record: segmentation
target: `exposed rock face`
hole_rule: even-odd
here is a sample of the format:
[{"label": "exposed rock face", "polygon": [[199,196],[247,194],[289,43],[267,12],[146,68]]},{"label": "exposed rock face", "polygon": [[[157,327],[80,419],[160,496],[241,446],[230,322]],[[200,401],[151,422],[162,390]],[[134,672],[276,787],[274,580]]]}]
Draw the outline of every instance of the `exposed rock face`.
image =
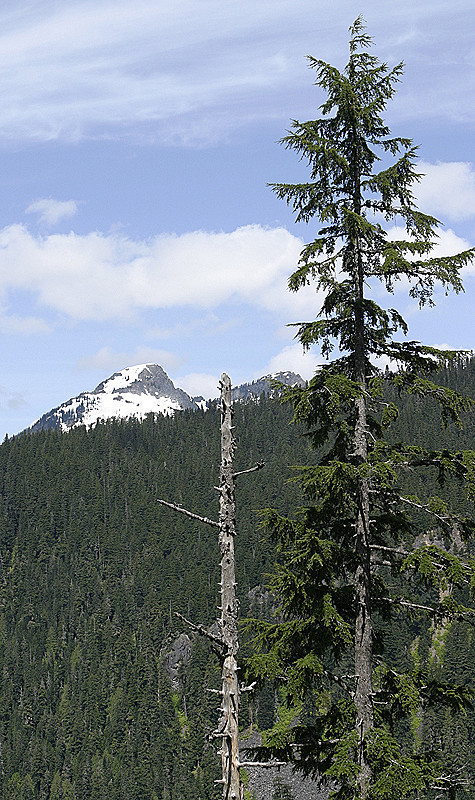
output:
[{"label": "exposed rock face", "polygon": [[305,382],[300,375],[292,372],[279,372],[261,377],[252,382],[242,384],[232,389],[232,397],[233,401],[241,401],[250,399],[252,397],[258,397],[262,394],[273,394],[275,390],[273,388],[273,382],[276,381],[284,384],[287,386],[292,386],[296,385],[303,386]]},{"label": "exposed rock face", "polygon": [[185,633],[181,633],[173,642],[171,646],[167,651],[164,660],[164,664],[165,670],[170,680],[173,691],[179,691],[180,687],[179,674],[182,667],[187,665],[190,659],[193,645],[192,639]]},{"label": "exposed rock face", "polygon": [[[279,767],[246,767],[246,771],[249,777],[248,788],[252,795],[258,800],[270,800],[274,796],[282,800],[327,800],[329,793],[328,787],[324,788],[319,787],[316,782],[293,772],[291,764]],[[246,762],[248,759],[245,753],[245,748],[257,747],[262,742],[259,733],[254,733],[241,743],[241,751]]]},{"label": "exposed rock face", "polygon": [[[246,777],[246,788],[255,800],[270,800],[274,797],[278,800],[327,800],[330,791],[329,787],[321,788],[316,782],[293,771],[292,766],[288,764],[283,766],[261,767],[245,767]],[[193,632],[189,635],[183,631],[173,639],[169,639],[162,649],[160,656],[160,660],[169,679],[173,691],[180,692],[183,688],[180,678],[182,671],[189,664],[198,635]],[[262,744],[262,737],[259,731],[247,732],[240,741],[239,746],[242,761],[252,761],[252,750]],[[250,598],[258,604],[272,602],[272,595],[256,586],[249,594]],[[207,630],[216,636],[221,633],[216,621]]]}]

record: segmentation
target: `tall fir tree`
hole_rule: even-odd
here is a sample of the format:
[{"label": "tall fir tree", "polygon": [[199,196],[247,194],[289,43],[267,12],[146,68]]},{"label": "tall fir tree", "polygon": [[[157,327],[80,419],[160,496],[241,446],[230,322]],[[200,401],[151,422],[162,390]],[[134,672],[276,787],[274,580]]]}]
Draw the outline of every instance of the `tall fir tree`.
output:
[{"label": "tall fir tree", "polygon": [[[336,798],[401,798],[434,788],[454,794],[461,777],[447,771],[441,759],[407,734],[404,719],[415,729],[425,708],[439,702],[461,710],[469,700],[468,689],[439,683],[417,663],[402,671],[383,661],[384,620],[404,611],[429,615],[435,630],[456,618],[472,616],[470,605],[459,592],[475,582],[474,564],[460,545],[475,531],[472,520],[455,515],[441,497],[418,496],[408,491],[405,476],[420,468],[442,483],[446,478],[461,480],[473,500],[475,489],[475,453],[432,451],[408,442],[392,442],[388,430],[398,414],[396,403],[388,401],[384,384],[391,383],[399,392],[432,398],[441,406],[444,421],[459,421],[470,401],[436,383],[435,371],[459,355],[407,340],[407,325],[398,310],[382,308],[370,294],[379,283],[391,294],[397,281],[408,281],[410,294],[421,306],[432,305],[435,287],[461,292],[461,269],[475,257],[474,250],[440,258],[434,250],[439,221],[417,210],[413,195],[417,150],[411,139],[392,136],[382,116],[404,69],[401,63],[391,69],[368,51],[372,42],[360,17],[350,29],[349,60],[343,72],[319,59],[309,58],[318,85],[326,94],[319,119],[294,123],[282,143],[309,164],[309,181],[297,184],[270,184],[275,193],[293,208],[298,222],[321,222],[317,237],[303,248],[297,269],[289,279],[292,292],[312,282],[325,299],[316,320],[297,324],[297,337],[305,349],[319,343],[329,363],[318,370],[306,388],[295,388],[288,393],[298,422],[304,422],[319,456],[317,465],[301,469],[299,479],[308,504],[292,519],[267,510],[264,521],[274,534],[282,555],[272,586],[281,600],[282,623],[256,623],[261,651],[250,659],[250,671],[282,684],[281,694],[290,709],[264,737],[264,749],[294,762],[297,768],[329,782]],[[405,227],[405,239],[389,239],[384,222]],[[374,365],[381,357],[393,367],[383,372]],[[417,538],[417,532],[438,530],[438,534]]]}]

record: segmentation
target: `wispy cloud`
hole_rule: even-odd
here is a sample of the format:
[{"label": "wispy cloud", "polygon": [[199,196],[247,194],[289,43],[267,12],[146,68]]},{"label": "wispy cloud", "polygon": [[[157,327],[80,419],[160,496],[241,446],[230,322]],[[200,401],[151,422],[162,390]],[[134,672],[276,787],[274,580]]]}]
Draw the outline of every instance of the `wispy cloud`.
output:
[{"label": "wispy cloud", "polygon": [[292,371],[300,375],[306,380],[310,379],[314,375],[317,368],[323,362],[322,357],[309,351],[305,351],[300,343],[296,342],[286,346],[278,353],[273,357],[259,374],[255,374],[255,378],[259,377],[264,374],[271,374],[282,371]]},{"label": "wispy cloud", "polygon": [[[256,37],[262,40],[261,25],[267,24],[267,35],[278,36],[276,26],[290,12],[267,0],[255,5],[248,2],[223,4],[213,0],[204,0],[198,5],[192,0],[166,1],[140,0],[132,4],[126,0],[98,0],[94,3],[75,0],[59,6],[45,1],[36,4],[20,3],[24,13],[0,12],[0,65],[2,96],[0,115],[2,135],[44,140],[63,138],[73,140],[86,136],[115,132],[119,136],[129,133],[128,126],[155,124],[160,130],[155,133],[166,139],[184,116],[221,107],[223,112],[240,98],[277,85],[286,69],[286,59],[276,57],[275,45],[265,48],[256,47]],[[176,125],[164,131],[162,122],[175,118]],[[304,0],[296,0],[296,6],[305,5]]]},{"label": "wispy cloud", "polygon": [[48,227],[54,227],[64,219],[70,218],[76,215],[78,210],[75,200],[59,201],[52,198],[42,198],[33,202],[26,208],[25,213],[30,214],[38,214],[38,218],[39,222],[44,224]]},{"label": "wispy cloud", "polygon": [[202,337],[216,336],[232,329],[239,325],[239,318],[235,317],[228,317],[224,320],[220,319],[214,312],[209,312],[197,318],[186,322],[179,320],[172,325],[168,326],[152,326],[146,330],[146,335],[148,339],[168,340],[198,335]]},{"label": "wispy cloud", "polygon": [[159,349],[140,346],[131,351],[115,351],[111,346],[105,346],[91,356],[82,358],[78,360],[77,365],[80,370],[100,370],[107,374],[120,370],[127,366],[144,363],[158,363],[166,369],[175,368],[179,363],[179,358],[171,352]]},{"label": "wispy cloud", "polygon": [[220,376],[207,373],[190,373],[174,378],[175,385],[185,390],[190,396],[203,396],[205,399],[216,398],[219,393],[218,385]]},{"label": "wispy cloud", "polygon": [[5,407],[11,410],[19,409],[27,406],[27,403],[23,396],[20,393],[11,391],[6,387],[0,385],[0,408]]},{"label": "wispy cloud", "polygon": [[[0,8],[1,139],[43,140],[112,136],[145,136],[167,141],[195,141],[220,138],[227,130],[250,121],[308,113],[316,97],[296,92],[296,85],[308,86],[304,56],[308,52],[341,64],[346,57],[346,29],[355,16],[353,1],[343,0],[335,6],[312,0],[222,2],[218,0],[138,0],[132,4],[127,0],[74,0],[61,4],[43,0],[33,3],[22,0],[12,8]],[[382,4],[376,0],[365,0],[361,9],[382,55],[393,62],[404,58],[408,64],[407,82],[399,96],[399,114],[418,116],[432,114],[474,119],[475,111],[465,100],[474,84],[472,38],[473,4],[468,0],[452,4],[402,1],[397,4]],[[434,80],[434,63],[441,67]]]},{"label": "wispy cloud", "polygon": [[0,332],[5,335],[22,336],[28,336],[44,334],[51,332],[51,326],[44,320],[38,317],[4,314],[0,313]]}]

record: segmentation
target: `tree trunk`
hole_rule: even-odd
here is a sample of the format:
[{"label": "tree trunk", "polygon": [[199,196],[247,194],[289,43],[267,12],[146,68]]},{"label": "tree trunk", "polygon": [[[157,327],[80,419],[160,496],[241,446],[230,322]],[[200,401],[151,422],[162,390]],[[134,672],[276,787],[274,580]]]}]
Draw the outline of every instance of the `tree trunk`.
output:
[{"label": "tree trunk", "polygon": [[[362,800],[367,797],[371,778],[371,771],[365,751],[365,738],[374,725],[372,671],[373,647],[369,531],[370,519],[369,488],[367,479],[359,477],[357,495],[358,508],[356,523],[356,549],[358,564],[355,575],[356,600],[357,604],[355,628],[355,670],[356,680],[355,703],[357,715],[356,728],[358,739],[358,761],[360,768],[358,779],[359,792]],[[364,342],[363,273],[361,262],[361,255],[357,251],[357,298],[355,314],[354,378],[361,386],[363,391],[362,396],[357,398],[354,443],[356,462],[358,466],[366,463],[368,454],[367,438],[366,363]]]},{"label": "tree trunk", "polygon": [[217,734],[223,738],[221,747],[223,794],[224,800],[242,800],[243,790],[240,780],[239,771],[238,719],[239,691],[237,660],[238,648],[238,602],[236,595],[234,544],[235,528],[235,501],[233,467],[234,441],[232,422],[231,379],[224,372],[221,378],[221,458],[219,490],[220,494],[219,529],[219,543],[221,554],[221,613],[220,624],[223,647],[222,682],[222,716]]},{"label": "tree trunk", "polygon": [[[238,732],[239,688],[237,658],[239,648],[238,637],[238,619],[239,605],[236,596],[234,542],[235,530],[235,499],[233,466],[234,442],[232,421],[231,380],[224,372],[221,378],[221,459],[219,483],[219,522],[187,510],[175,504],[159,499],[159,503],[209,525],[219,528],[219,544],[221,555],[221,614],[218,621],[219,636],[199,624],[195,625],[176,611],[176,615],[194,630],[207,637],[212,643],[221,660],[222,667],[221,704],[221,715],[217,728],[210,736],[222,739],[220,754],[222,762],[222,777],[217,783],[223,784],[223,800],[243,800],[243,787],[240,780],[239,771],[240,762]],[[251,472],[261,468],[263,462],[254,467],[243,472]]]}]

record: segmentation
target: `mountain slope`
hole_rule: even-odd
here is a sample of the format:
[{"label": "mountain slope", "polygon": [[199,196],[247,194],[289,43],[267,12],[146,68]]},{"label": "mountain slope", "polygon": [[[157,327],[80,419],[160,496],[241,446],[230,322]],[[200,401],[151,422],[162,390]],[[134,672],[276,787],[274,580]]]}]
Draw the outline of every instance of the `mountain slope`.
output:
[{"label": "mountain slope", "polygon": [[266,375],[251,382],[247,382],[237,386],[232,389],[232,398],[234,402],[239,401],[246,401],[253,397],[258,397],[262,394],[274,394],[273,385],[274,381],[279,382],[287,386],[300,385],[305,385],[301,376],[290,371],[285,371]]},{"label": "mountain slope", "polygon": [[[127,420],[113,419],[88,429],[78,425],[65,436],[57,429],[14,437],[0,445],[0,676],[0,800],[217,800],[218,757],[206,738],[218,720],[216,696],[201,687],[216,688],[220,673],[205,641],[195,641],[188,665],[178,658],[178,689],[162,665],[167,651],[181,634],[190,632],[175,615],[176,611],[208,626],[216,617],[220,556],[216,531],[163,508],[155,499],[164,498],[216,519],[219,507],[216,485],[220,459],[220,412],[216,402],[208,410]],[[289,424],[291,409],[265,397],[262,401],[236,404],[237,471],[264,460],[267,468],[239,479],[236,541],[238,590],[243,615],[250,606],[250,589],[260,583],[272,560],[272,548],[259,531],[255,510],[271,501],[287,512],[298,499],[285,464],[308,461],[309,445]],[[261,726],[273,712],[273,694],[261,699],[256,718]]]},{"label": "mountain slope", "polygon": [[[220,461],[218,403],[211,403],[208,410],[127,420],[114,419],[90,428],[76,427],[65,437],[58,429],[6,439],[0,449],[0,800],[218,800],[221,793],[214,784],[219,772],[219,758],[206,736],[216,727],[218,699],[219,670],[205,639],[195,639],[174,612],[208,626],[216,617],[220,557],[216,531],[160,506],[159,497],[216,519],[219,503],[215,487]],[[263,460],[266,468],[237,478],[237,580],[241,614],[271,619],[274,612],[271,596],[261,587],[273,570],[273,544],[260,528],[256,509],[271,505],[285,515],[302,502],[288,464],[311,464],[314,454],[298,426],[290,425],[291,408],[267,397],[258,402],[235,403],[236,471]],[[450,424],[440,432],[439,419],[429,401],[405,398],[393,435],[432,447],[475,448],[475,414],[465,413],[463,431]],[[429,709],[424,734],[431,737],[435,748],[450,748],[456,770],[460,764],[475,776],[475,711],[456,723],[449,713]],[[475,685],[475,635],[466,620],[448,631],[444,641],[447,680]],[[422,666],[431,663],[430,637],[416,619],[401,618],[393,631],[394,664],[403,666],[416,655]],[[275,721],[276,697],[272,684],[246,696],[239,710],[243,731],[265,730]],[[249,786],[259,799],[300,797],[291,778],[267,770],[262,779],[268,784],[259,792],[251,775]],[[474,358],[465,365],[443,371],[439,382],[475,397],[475,362]],[[188,654],[176,646],[185,634],[193,644]],[[243,628],[241,655],[248,655],[251,644]],[[414,489],[421,497],[431,491],[429,474],[427,486]],[[463,797],[475,800],[475,791],[471,787]],[[318,787],[303,796],[318,798]],[[172,650],[174,674],[169,674]],[[456,495],[451,482],[446,489]]]}]

